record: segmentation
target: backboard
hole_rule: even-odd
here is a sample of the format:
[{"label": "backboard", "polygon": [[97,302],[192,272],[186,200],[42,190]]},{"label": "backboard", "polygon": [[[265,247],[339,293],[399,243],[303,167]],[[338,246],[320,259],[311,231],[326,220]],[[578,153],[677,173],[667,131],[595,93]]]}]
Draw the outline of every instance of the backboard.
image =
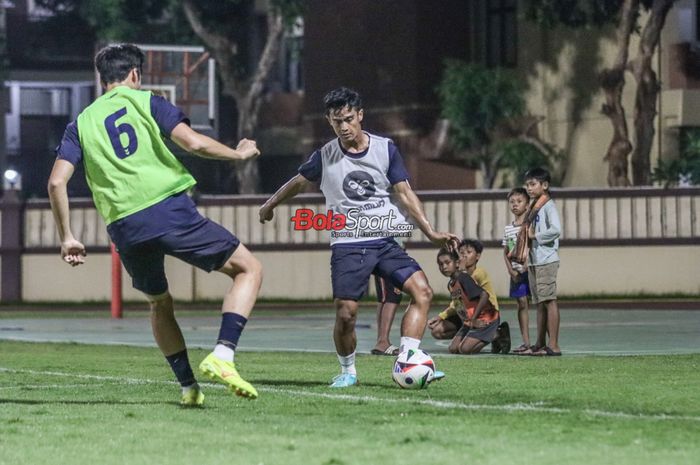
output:
[{"label": "backboard", "polygon": [[142,88],[161,95],[180,108],[190,119],[192,127],[199,130],[214,130],[216,126],[216,98],[215,61],[202,46],[159,45],[137,44],[146,55],[143,71],[142,82]]}]

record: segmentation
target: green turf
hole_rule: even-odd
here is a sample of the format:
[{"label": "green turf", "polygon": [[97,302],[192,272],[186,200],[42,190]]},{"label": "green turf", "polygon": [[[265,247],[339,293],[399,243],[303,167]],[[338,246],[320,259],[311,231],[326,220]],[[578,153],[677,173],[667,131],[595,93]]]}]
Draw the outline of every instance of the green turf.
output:
[{"label": "green turf", "polygon": [[[185,410],[178,407],[179,391],[162,356],[155,349],[111,346],[0,342],[0,464],[121,464],[320,464],[530,464],[696,464],[700,453],[700,405],[697,394],[700,383],[700,355],[662,356],[536,358],[508,356],[436,357],[437,366],[447,372],[447,378],[422,391],[401,391],[390,380],[391,357],[359,356],[361,386],[340,391],[331,390],[325,385],[336,372],[337,362],[333,354],[242,352],[238,359],[240,372],[258,387],[261,399],[252,401],[236,398],[214,385],[205,385],[206,408]],[[190,358],[199,363],[206,352],[193,350]]]}]

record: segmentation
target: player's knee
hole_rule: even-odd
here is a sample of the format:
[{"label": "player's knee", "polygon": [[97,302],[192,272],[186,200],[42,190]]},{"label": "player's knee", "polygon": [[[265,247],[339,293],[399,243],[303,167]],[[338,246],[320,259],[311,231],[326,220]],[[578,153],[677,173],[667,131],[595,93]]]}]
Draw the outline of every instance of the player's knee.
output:
[{"label": "player's knee", "polygon": [[355,326],[356,320],[356,315],[346,312],[338,312],[336,316],[337,323],[343,330],[348,331],[352,330]]},{"label": "player's knee", "polygon": [[428,304],[432,301],[433,295],[433,291],[431,287],[426,283],[425,283],[418,287],[413,297],[416,302],[420,304]]},{"label": "player's knee", "polygon": [[263,277],[263,268],[261,263],[256,257],[251,255],[247,265],[247,271],[261,282]]},{"label": "player's knee", "polygon": [[460,353],[460,349],[459,345],[455,344],[450,344],[450,345],[448,348],[449,353],[454,354],[458,354]]},{"label": "player's knee", "polygon": [[144,294],[148,300],[150,309],[159,313],[164,312],[172,312],[173,310],[172,298],[169,292],[167,291],[163,293],[156,295]]},{"label": "player's knee", "polygon": [[356,306],[350,303],[343,302],[337,304],[336,313],[336,318],[337,322],[343,326],[354,326],[356,319],[357,312]]}]

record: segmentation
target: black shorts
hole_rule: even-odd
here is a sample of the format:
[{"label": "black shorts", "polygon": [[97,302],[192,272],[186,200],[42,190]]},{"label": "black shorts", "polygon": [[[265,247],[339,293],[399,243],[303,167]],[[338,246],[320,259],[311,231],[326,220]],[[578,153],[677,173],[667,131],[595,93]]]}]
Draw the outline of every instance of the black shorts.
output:
[{"label": "black shorts", "polygon": [[170,255],[208,272],[221,268],[235,251],[240,242],[232,233],[218,224],[198,214],[191,222],[181,225],[165,234],[138,244],[130,245],[123,249],[119,249],[120,258],[131,278],[133,287],[149,295],[160,295],[169,289],[164,268],[164,255]]},{"label": "black shorts", "polygon": [[360,300],[367,290],[369,277],[373,274],[378,275],[397,288],[402,289],[405,282],[416,272],[422,270],[417,262],[412,258],[393,240],[388,240],[362,245],[333,246],[332,250],[331,263],[331,274],[333,293],[334,298],[346,300]]}]

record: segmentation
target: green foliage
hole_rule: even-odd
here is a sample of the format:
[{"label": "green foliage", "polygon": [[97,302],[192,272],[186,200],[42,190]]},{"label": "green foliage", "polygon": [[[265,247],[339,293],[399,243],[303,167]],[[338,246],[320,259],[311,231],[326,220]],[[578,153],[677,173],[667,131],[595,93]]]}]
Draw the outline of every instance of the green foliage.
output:
[{"label": "green foliage", "polygon": [[506,169],[506,173],[503,175],[501,188],[510,188],[524,183],[523,176],[525,172],[533,167],[541,167],[554,172],[553,162],[550,158],[540,150],[528,143],[519,141],[514,141],[503,145],[500,149],[502,156],[502,164]]},{"label": "green foliage", "polygon": [[577,28],[593,26],[600,27],[607,24],[613,24],[616,20],[623,0],[525,0],[525,14],[526,18],[548,28],[561,24],[568,27]]},{"label": "green foliage", "polygon": [[186,21],[179,1],[175,0],[37,0],[37,4],[54,12],[56,16],[46,21],[55,21],[64,18],[64,22],[69,23],[72,16],[76,15],[91,27],[99,39],[105,42],[132,42],[147,43],[192,44],[199,43]]},{"label": "green foliage", "polygon": [[681,182],[696,185],[700,185],[700,128],[685,128],[681,133],[681,145],[679,157],[670,161],[660,160],[658,166],[653,172],[652,177],[654,181],[662,184],[666,187],[677,185]]},{"label": "green foliage", "polygon": [[492,143],[490,132],[494,130],[499,122],[522,115],[525,108],[522,85],[510,72],[496,68],[490,69],[480,65],[456,60],[447,60],[443,78],[438,87],[438,94],[441,102],[442,116],[450,121],[453,139],[458,149],[478,148]]},{"label": "green foliage", "polygon": [[[573,28],[602,27],[606,25],[615,24],[619,18],[620,10],[623,4],[623,0],[525,0],[525,17],[529,20],[537,23],[544,27],[550,28],[560,25]],[[652,7],[654,0],[640,0],[640,5],[647,10]]]}]

